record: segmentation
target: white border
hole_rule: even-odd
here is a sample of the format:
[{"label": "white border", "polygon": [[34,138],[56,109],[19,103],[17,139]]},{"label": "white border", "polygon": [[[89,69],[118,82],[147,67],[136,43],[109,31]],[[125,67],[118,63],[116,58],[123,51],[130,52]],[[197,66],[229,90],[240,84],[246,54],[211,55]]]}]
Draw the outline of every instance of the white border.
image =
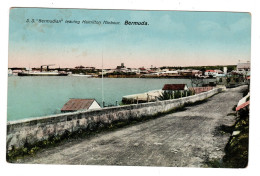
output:
[{"label": "white border", "polygon": [[[0,146],[0,162],[1,172],[5,175],[38,175],[52,175],[56,174],[61,175],[73,175],[78,174],[83,175],[87,175],[91,174],[96,175],[132,175],[190,175],[237,175],[257,175],[258,171],[259,161],[258,157],[260,157],[259,153],[260,147],[259,137],[257,133],[260,118],[257,112],[257,98],[259,98],[259,85],[257,75],[259,64],[260,33],[259,18],[260,11],[256,8],[260,7],[260,1],[254,0],[169,0],[151,0],[147,1],[143,0],[109,0],[111,1],[99,0],[88,1],[80,0],[65,0],[61,1],[55,0],[36,1],[32,0],[12,0],[7,2],[1,2],[0,9],[1,37],[1,74],[1,84],[0,119]],[[251,61],[252,65],[251,78],[251,103],[250,107],[251,112],[250,121],[250,139],[249,162],[248,168],[244,169],[220,169],[188,168],[176,168],[154,167],[122,167],[78,166],[43,165],[41,165],[7,164],[5,158],[6,121],[7,103],[7,78],[8,56],[8,36],[9,14],[9,7],[39,7],[62,8],[80,8],[103,9],[131,9],[154,10],[178,10],[201,11],[227,11],[250,12],[252,16],[252,30]]]}]

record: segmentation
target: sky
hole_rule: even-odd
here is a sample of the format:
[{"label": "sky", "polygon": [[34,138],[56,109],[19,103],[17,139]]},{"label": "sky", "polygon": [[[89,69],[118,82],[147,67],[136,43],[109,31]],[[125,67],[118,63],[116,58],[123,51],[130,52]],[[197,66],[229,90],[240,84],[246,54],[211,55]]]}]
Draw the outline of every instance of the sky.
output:
[{"label": "sky", "polygon": [[[250,50],[251,48],[251,13],[219,12],[166,11],[146,11],[124,10],[100,10],[78,9],[59,9],[37,8],[10,8],[9,35],[9,52],[8,67],[37,67],[48,64],[55,64],[55,67],[73,67],[81,65],[85,66],[101,68],[103,59],[103,68],[114,68],[122,63],[127,67],[136,68],[140,67],[183,66],[227,65],[236,65],[239,61],[244,62],[251,60]],[[125,20],[133,22],[147,22],[148,25],[125,25]],[[62,20],[61,23],[38,22],[39,18],[41,20]],[[82,20],[91,21],[101,21],[101,24],[83,24]],[[120,22],[120,25],[108,24],[103,24],[103,21],[109,21]],[[66,23],[67,20],[75,21],[80,21],[80,23]],[[35,22],[31,22],[34,18]]]}]

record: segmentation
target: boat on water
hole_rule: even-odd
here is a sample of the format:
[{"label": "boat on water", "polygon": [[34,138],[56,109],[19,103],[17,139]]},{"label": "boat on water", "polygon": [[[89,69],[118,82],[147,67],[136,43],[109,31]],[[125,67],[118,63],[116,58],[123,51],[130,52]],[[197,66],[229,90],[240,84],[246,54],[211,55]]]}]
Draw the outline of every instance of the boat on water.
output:
[{"label": "boat on water", "polygon": [[68,76],[68,74],[64,72],[22,72],[18,73],[18,76]]},{"label": "boat on water", "polygon": [[[49,64],[47,65],[41,65],[40,70],[41,71],[35,70],[37,71],[33,71],[30,69],[26,69],[26,71],[19,72],[18,75],[19,76],[69,76],[67,75],[69,74],[64,71],[60,71],[56,70],[52,71],[49,69],[49,66],[52,66],[56,64]],[[46,69],[43,68],[46,67]]]}]

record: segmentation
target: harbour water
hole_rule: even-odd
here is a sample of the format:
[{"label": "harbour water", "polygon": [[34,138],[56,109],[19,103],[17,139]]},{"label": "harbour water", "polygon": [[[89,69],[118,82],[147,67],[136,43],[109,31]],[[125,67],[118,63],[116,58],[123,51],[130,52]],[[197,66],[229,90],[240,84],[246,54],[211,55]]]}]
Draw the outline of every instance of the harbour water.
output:
[{"label": "harbour water", "polygon": [[[95,98],[100,105],[102,105],[102,79],[98,78],[76,77],[69,77],[71,76],[63,77],[56,76],[50,77],[46,76],[32,77],[9,76],[8,79],[8,95],[7,120],[10,121],[37,117],[61,113],[60,110],[67,101],[71,98]],[[105,105],[115,105],[117,100],[118,104],[122,101],[122,96],[146,92],[148,91],[162,89],[164,84],[186,84],[191,87],[191,79],[155,79],[133,78],[104,78],[103,81],[104,90],[103,88]],[[203,82],[209,82],[213,80],[206,80]]]}]

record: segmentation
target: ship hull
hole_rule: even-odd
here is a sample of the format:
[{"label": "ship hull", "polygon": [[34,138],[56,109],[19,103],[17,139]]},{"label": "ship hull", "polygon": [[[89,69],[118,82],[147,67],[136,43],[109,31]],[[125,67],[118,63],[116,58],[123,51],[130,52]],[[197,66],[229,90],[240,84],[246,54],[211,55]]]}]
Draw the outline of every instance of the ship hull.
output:
[{"label": "ship hull", "polygon": [[68,74],[64,73],[45,73],[39,72],[41,73],[18,73],[18,76],[68,76]]}]

